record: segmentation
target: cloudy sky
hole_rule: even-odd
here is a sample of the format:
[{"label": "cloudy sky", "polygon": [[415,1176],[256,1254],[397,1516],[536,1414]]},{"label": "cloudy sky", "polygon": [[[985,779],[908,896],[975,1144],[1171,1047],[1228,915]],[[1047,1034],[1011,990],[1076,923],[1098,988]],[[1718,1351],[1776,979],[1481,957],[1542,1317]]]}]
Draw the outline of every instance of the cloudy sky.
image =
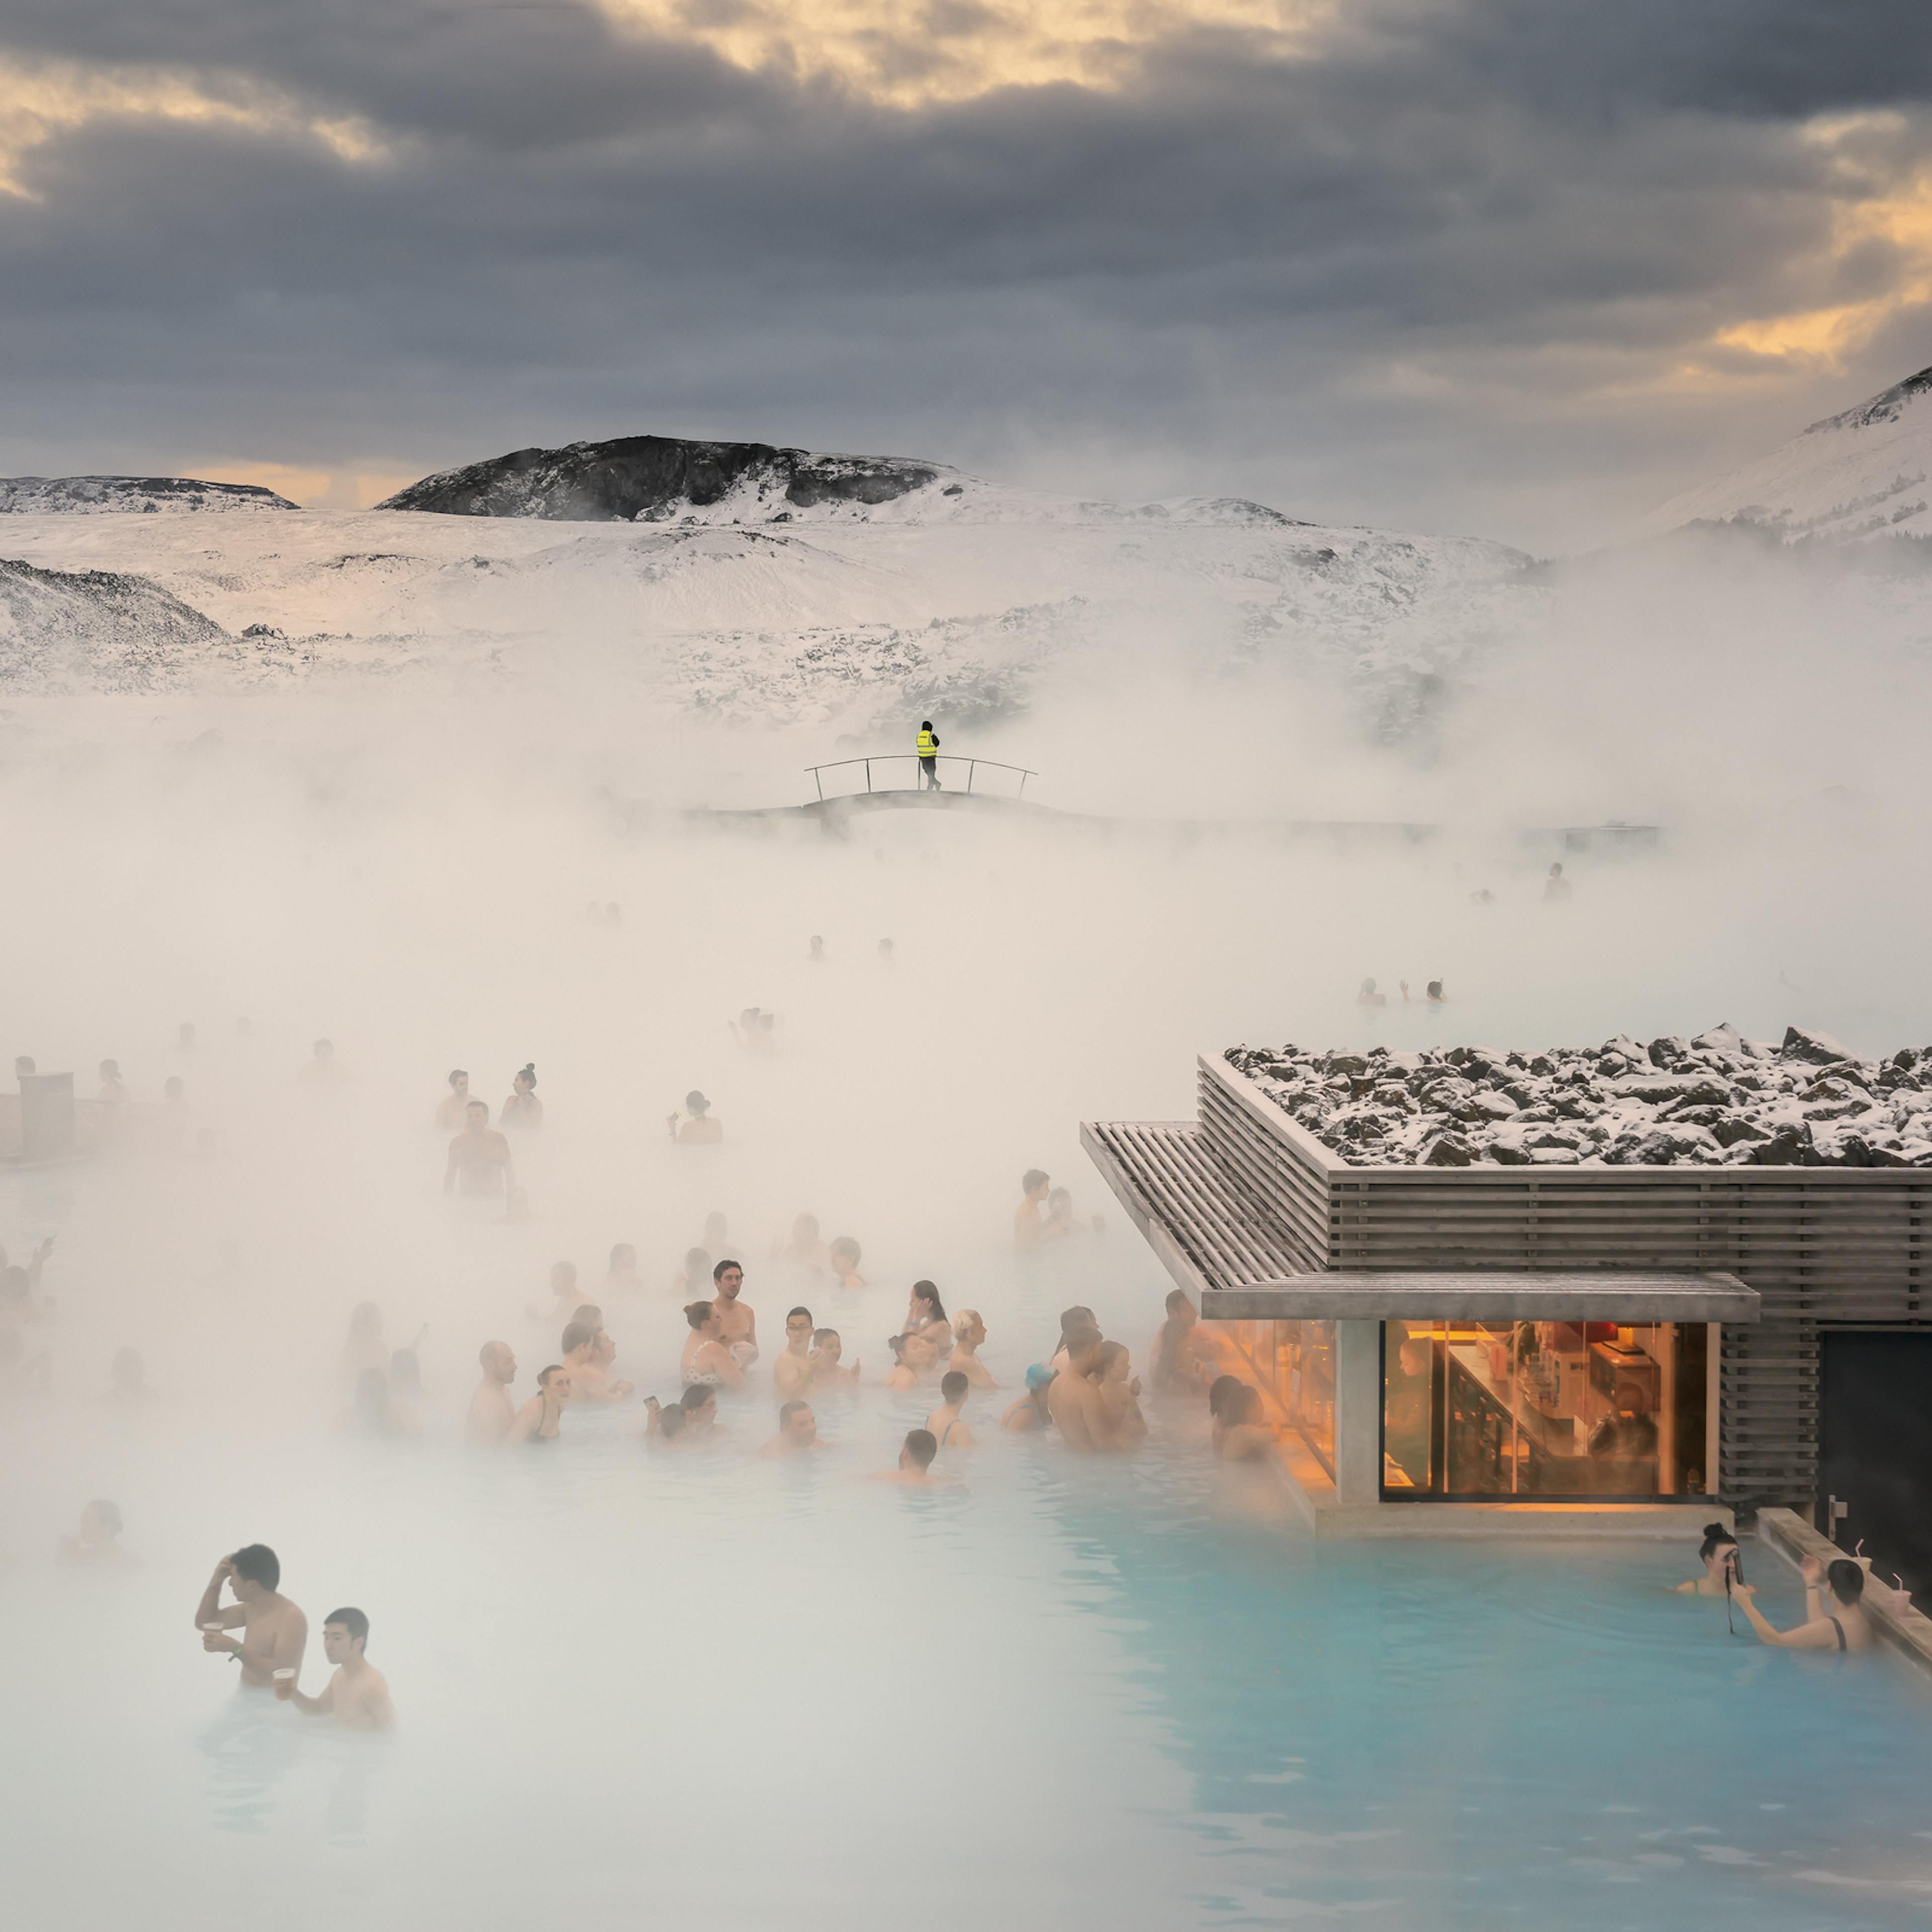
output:
[{"label": "cloudy sky", "polygon": [[1660,499],[1932,361],[1932,37],[1921,0],[8,0],[0,38],[0,474],[163,472],[266,481],[310,503],[355,504],[431,469],[524,445],[650,430],[933,456],[1004,479],[1119,496],[1240,492],[1320,518],[1494,535],[1544,549],[1588,542]]}]

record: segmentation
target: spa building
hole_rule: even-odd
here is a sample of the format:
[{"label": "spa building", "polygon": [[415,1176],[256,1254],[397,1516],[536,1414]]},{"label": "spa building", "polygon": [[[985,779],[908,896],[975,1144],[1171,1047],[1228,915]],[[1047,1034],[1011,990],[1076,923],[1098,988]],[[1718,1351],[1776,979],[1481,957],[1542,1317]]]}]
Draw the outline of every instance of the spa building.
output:
[{"label": "spa building", "polygon": [[1932,1171],[1916,1134],[1916,1072],[1904,1063],[1830,1062],[1834,1043],[1748,1049],[1729,1031],[1646,1050],[1628,1041],[1554,1060],[1485,1051],[1304,1057],[1294,1066],[1240,1048],[1199,1059],[1196,1120],[1084,1124],[1083,1144],[1173,1280],[1193,1298],[1229,1360],[1264,1390],[1280,1430],[1283,1466],[1300,1508],[1320,1534],[1435,1534],[1478,1530],[1684,1535],[1687,1511],[1792,1508],[1850,1549],[1862,1537],[1911,1583],[1932,1586],[1932,1306],[1923,1306]]}]

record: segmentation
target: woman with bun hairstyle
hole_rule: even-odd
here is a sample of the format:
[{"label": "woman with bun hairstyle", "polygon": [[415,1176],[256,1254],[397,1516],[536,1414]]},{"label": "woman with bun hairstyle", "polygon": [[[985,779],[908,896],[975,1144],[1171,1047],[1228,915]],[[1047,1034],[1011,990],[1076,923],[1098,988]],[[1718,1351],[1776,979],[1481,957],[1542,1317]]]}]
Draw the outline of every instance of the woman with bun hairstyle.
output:
[{"label": "woman with bun hairstyle", "polygon": [[543,1104],[536,1094],[536,1075],[533,1062],[526,1064],[514,1077],[512,1093],[502,1104],[499,1123],[500,1127],[532,1129],[541,1126],[544,1112]]}]

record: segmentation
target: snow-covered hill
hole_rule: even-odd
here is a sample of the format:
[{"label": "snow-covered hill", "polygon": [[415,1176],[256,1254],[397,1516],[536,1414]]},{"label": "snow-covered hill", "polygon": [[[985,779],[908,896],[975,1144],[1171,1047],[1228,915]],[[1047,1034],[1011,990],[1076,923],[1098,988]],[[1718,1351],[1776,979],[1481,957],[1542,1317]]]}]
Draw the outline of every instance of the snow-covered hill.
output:
[{"label": "snow-covered hill", "polygon": [[1928,368],[1858,406],[1820,422],[1770,454],[1720,480],[1684,492],[1644,520],[1634,534],[1652,537],[1698,520],[1738,520],[1761,525],[1792,539],[1811,536],[1858,540],[1895,532],[1932,536],[1932,369]]},{"label": "snow-covered hill", "polygon": [[[46,569],[109,569],[148,578],[236,640],[207,656],[205,675],[217,682],[367,676],[584,682],[687,711],[862,730],[930,705],[958,718],[1019,710],[1049,681],[1092,690],[1134,668],[1212,676],[1282,661],[1345,693],[1372,730],[1400,734],[1446,675],[1524,602],[1543,594],[1521,581],[1526,558],[1499,544],[1306,525],[1239,500],[1189,500],[1138,508],[1029,496],[895,459],[809,459],[811,472],[743,467],[704,503],[688,490],[669,519],[569,521],[502,496],[510,514],[305,512],[277,517],[11,517],[8,547]],[[926,473],[881,502],[832,494],[801,503],[835,461]],[[431,478],[403,496],[452,501],[449,478]],[[0,644],[0,688],[16,675],[22,646]],[[478,475],[464,492],[508,486]]]},{"label": "snow-covered hill", "polygon": [[381,509],[569,521],[633,521],[694,526],[808,524],[1096,523],[1221,524],[1280,529],[1295,526],[1296,520],[1247,500],[1185,498],[1137,506],[1056,497],[994,485],[943,464],[908,458],[820,453],[760,444],[640,436],[549,449],[528,448],[421,479],[376,506]]},{"label": "snow-covered hill", "polygon": [[206,482],[191,478],[84,476],[52,478],[28,477],[0,479],[0,514],[118,514],[125,513],[294,511],[298,506],[260,486]]}]

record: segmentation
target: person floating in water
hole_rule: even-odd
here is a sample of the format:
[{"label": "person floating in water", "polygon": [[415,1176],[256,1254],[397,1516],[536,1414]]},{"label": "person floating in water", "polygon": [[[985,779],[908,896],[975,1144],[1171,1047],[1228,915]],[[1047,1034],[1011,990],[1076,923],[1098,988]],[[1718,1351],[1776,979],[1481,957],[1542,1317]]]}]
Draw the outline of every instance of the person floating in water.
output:
[{"label": "person floating in water", "polygon": [[1000,1426],[1004,1431],[1015,1432],[1042,1432],[1052,1426],[1048,1402],[1048,1391],[1055,1378],[1055,1372],[1045,1364],[1034,1364],[1028,1366],[1024,1376],[1026,1393],[1010,1405],[1002,1416]]},{"label": "person floating in water", "polygon": [[465,1426],[466,1436],[471,1442],[494,1445],[507,1440],[514,1420],[515,1412],[508,1391],[518,1372],[514,1354],[508,1343],[494,1340],[484,1344],[478,1356],[483,1376],[470,1406]]},{"label": "person floating in water", "polygon": [[531,1131],[542,1126],[544,1115],[543,1103],[536,1094],[536,1075],[533,1062],[526,1064],[513,1077],[513,1090],[502,1105],[498,1125],[502,1128]]},{"label": "person floating in water", "polygon": [[722,1142],[724,1132],[721,1122],[709,1113],[710,1102],[700,1090],[692,1090],[685,1098],[685,1118],[674,1112],[669,1119],[673,1139],[682,1144],[713,1144]]},{"label": "person floating in water", "polygon": [[722,1340],[741,1369],[750,1367],[759,1358],[754,1312],[740,1298],[745,1274],[740,1263],[728,1258],[718,1262],[712,1272],[716,1292],[714,1303],[722,1324]]},{"label": "person floating in water", "polygon": [[937,790],[942,788],[937,774],[936,766],[940,741],[929,719],[922,722],[915,740],[916,754],[918,758],[922,782],[926,789]]},{"label": "person floating in water", "polygon": [[110,1500],[95,1500],[87,1504],[82,1512],[76,1536],[62,1539],[60,1558],[68,1564],[92,1566],[124,1564],[133,1561],[118,1543],[124,1526],[118,1507]]},{"label": "person floating in water", "polygon": [[515,1190],[510,1145],[505,1135],[489,1127],[488,1104],[478,1100],[466,1102],[464,1131],[451,1140],[443,1188],[446,1193],[454,1190],[469,1198],[509,1198]]},{"label": "person floating in water", "polygon": [[896,1467],[893,1471],[875,1472],[874,1480],[912,1486],[933,1486],[934,1480],[931,1474],[931,1468],[938,1453],[938,1440],[931,1431],[924,1428],[911,1430],[905,1436]]},{"label": "person floating in water", "polygon": [[561,1414],[572,1398],[571,1373],[561,1364],[552,1364],[539,1371],[538,1394],[518,1411],[506,1439],[513,1446],[528,1442],[552,1443],[560,1438]]},{"label": "person floating in water", "polygon": [[963,1412],[972,1386],[964,1372],[954,1369],[944,1374],[940,1384],[941,1405],[929,1414],[925,1426],[934,1436],[940,1450],[970,1449],[976,1444],[971,1427],[963,1420]]},{"label": "person floating in water", "polygon": [[[230,1654],[241,1662],[241,1682],[253,1688],[271,1688],[278,1669],[300,1667],[308,1631],[304,1615],[294,1603],[279,1593],[280,1566],[274,1551],[264,1545],[251,1544],[219,1561],[198,1605],[195,1618],[207,1653]],[[220,1600],[224,1586],[231,1592],[235,1601],[224,1608]],[[238,1628],[243,1633],[238,1640],[226,1634]]]},{"label": "person floating in water", "polygon": [[802,1398],[811,1387],[813,1369],[809,1351],[815,1329],[810,1310],[801,1306],[790,1310],[785,1320],[785,1348],[775,1361],[773,1373],[774,1388],[782,1399]]},{"label": "person floating in water", "polygon": [[1014,1244],[1016,1249],[1025,1252],[1040,1246],[1049,1237],[1043,1210],[1050,1188],[1050,1176],[1043,1170],[1030,1169],[1022,1175],[1022,1199],[1016,1209],[1013,1217]]},{"label": "person floating in water", "polygon": [[838,1332],[829,1327],[814,1330],[809,1357],[812,1386],[815,1392],[836,1388],[855,1391],[860,1381],[861,1364],[857,1359],[848,1367],[842,1366],[842,1341]]},{"label": "person floating in water", "polygon": [[1805,1622],[1784,1633],[1771,1625],[1754,1604],[1754,1587],[1736,1581],[1732,1589],[1756,1634],[1765,1643],[1780,1647],[1842,1652],[1867,1650],[1874,1636],[1862,1602],[1865,1574],[1859,1564],[1846,1558],[1834,1560],[1827,1566],[1808,1556],[1801,1564],[1805,1597]]},{"label": "person floating in water", "polygon": [[814,1413],[808,1402],[801,1399],[793,1399],[782,1404],[778,1413],[778,1433],[760,1449],[761,1456],[773,1459],[797,1454],[822,1450],[826,1446],[818,1436]]},{"label": "person floating in water", "polygon": [[447,1077],[449,1091],[438,1103],[434,1112],[434,1124],[438,1130],[448,1133],[461,1130],[466,1122],[466,1112],[469,1102],[469,1076],[466,1070],[452,1070]]},{"label": "person floating in water", "polygon": [[322,1629],[325,1656],[335,1670],[319,1696],[307,1697],[297,1688],[297,1671],[284,1668],[275,1672],[274,1687],[277,1697],[292,1703],[306,1715],[328,1717],[346,1728],[368,1731],[386,1730],[394,1724],[394,1711],[386,1677],[365,1660],[369,1619],[360,1609],[345,1607],[328,1613]]},{"label": "person floating in water", "polygon": [[1710,1597],[1729,1597],[1744,1580],[1740,1549],[1733,1534],[1719,1522],[1706,1526],[1699,1555],[1706,1573],[1702,1577],[1673,1586],[1676,1593]]}]

